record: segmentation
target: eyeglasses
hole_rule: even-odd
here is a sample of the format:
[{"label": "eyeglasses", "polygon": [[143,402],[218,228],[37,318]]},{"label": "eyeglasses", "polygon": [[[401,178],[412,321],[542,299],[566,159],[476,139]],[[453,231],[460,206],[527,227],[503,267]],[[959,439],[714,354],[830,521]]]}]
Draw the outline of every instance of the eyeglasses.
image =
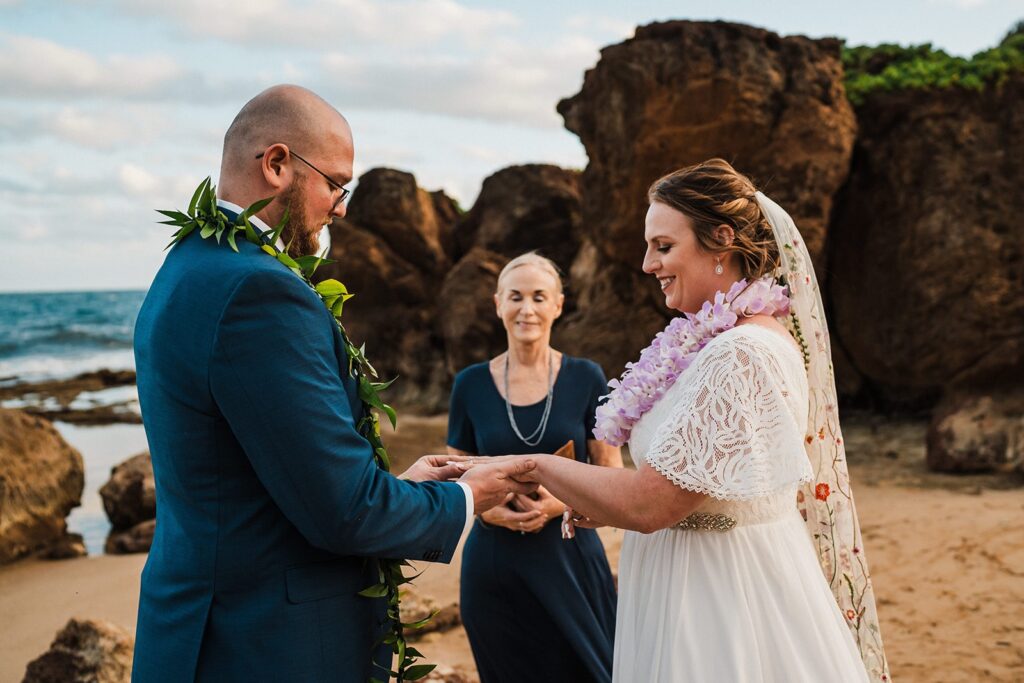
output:
[{"label": "eyeglasses", "polygon": [[[293,156],[297,158],[322,176],[330,186],[332,193],[336,191],[340,192],[339,196],[335,201],[332,207],[332,211],[349,196],[352,191],[340,185],[329,176],[297,153],[289,149],[289,153]],[[265,152],[261,152],[254,158],[261,159],[265,154]]]}]

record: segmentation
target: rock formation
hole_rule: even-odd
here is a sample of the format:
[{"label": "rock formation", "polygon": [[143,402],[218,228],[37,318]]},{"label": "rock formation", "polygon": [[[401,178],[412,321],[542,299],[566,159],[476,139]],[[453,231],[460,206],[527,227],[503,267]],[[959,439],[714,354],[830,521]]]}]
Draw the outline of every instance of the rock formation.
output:
[{"label": "rock formation", "polygon": [[1024,381],[1024,237],[1021,185],[1024,153],[1024,76],[1016,72],[981,90],[957,88],[874,92],[853,110],[845,95],[838,40],[788,37],[733,23],[673,21],[638,28],[634,38],[605,48],[578,94],[558,104],[567,128],[580,136],[590,160],[582,175],[548,165],[507,167],[486,179],[474,207],[460,218],[450,199],[420,190],[411,175],[380,169],[363,176],[346,221],[335,222],[333,255],[341,263],[326,268],[358,294],[348,305],[349,329],[355,339],[366,341],[384,376],[401,375],[390,400],[420,410],[444,410],[452,373],[504,349],[504,335],[489,298],[504,260],[533,248],[547,253],[568,272],[567,309],[554,331],[554,344],[567,352],[596,359],[611,376],[617,374],[670,318],[655,281],[641,272],[646,191],[651,182],[668,171],[715,156],[727,158],[793,215],[812,253],[829,310],[837,384],[844,403],[903,410],[938,409],[930,438],[930,464],[948,470],[1011,469],[1019,459],[1016,393]]},{"label": "rock formation", "polygon": [[84,483],[83,461],[78,451],[68,445],[48,421],[16,410],[0,410],[0,564],[40,551],[53,557],[64,557],[77,554],[81,539],[67,539],[66,518],[69,512],[80,504]]},{"label": "rock formation", "polygon": [[461,616],[458,603],[453,603],[441,607],[432,597],[419,593],[414,589],[410,588],[403,592],[401,604],[401,620],[405,623],[414,623],[434,615],[422,629],[406,629],[407,637],[416,639],[428,633],[437,632],[444,632],[461,625]]},{"label": "rock formation", "polygon": [[568,129],[579,135],[591,160],[583,174],[583,252],[571,271],[582,280],[578,313],[567,321],[559,335],[568,351],[594,357],[610,372],[617,373],[669,318],[654,280],[641,274],[646,193],[650,183],[666,172],[716,156],[728,159],[791,212],[815,257],[820,258],[833,195],[845,180],[856,127],[853,112],[844,95],[838,40],[780,36],[761,29],[731,23],[675,21],[639,27],[633,39],[603,49],[598,65],[587,72],[581,92],[557,106]]},{"label": "rock formation", "polygon": [[848,362],[837,368],[856,395],[848,397],[881,409],[928,409],[938,403],[929,434],[928,463],[935,469],[950,471],[1006,470],[1019,466],[1024,417],[1020,409],[1024,374],[1024,226],[1018,218],[1024,213],[1024,167],[1020,162],[1024,155],[1024,75],[1016,74],[999,85],[975,91],[956,88],[876,93],[857,108],[861,128],[854,151],[849,182],[838,195],[828,246],[829,277],[828,288],[835,337]]},{"label": "rock formation", "polygon": [[494,312],[493,295],[498,272],[509,258],[536,248],[566,269],[576,256],[581,211],[577,173],[546,164],[505,168],[488,178],[470,213],[460,217],[453,201],[440,192],[430,194],[417,186],[413,175],[387,169],[374,169],[361,177],[346,218],[333,222],[331,258],[338,262],[322,266],[315,278],[337,278],[356,295],[346,304],[343,322],[354,341],[367,344],[368,355],[383,379],[400,378],[386,394],[386,400],[408,408],[429,412],[446,410],[452,375],[467,364],[487,358],[505,348],[505,333]]},{"label": "rock formation", "polygon": [[499,273],[508,259],[501,255],[484,249],[474,248],[459,261],[446,278],[439,297],[438,319],[445,350],[447,371],[451,377],[464,367],[490,358],[503,350],[507,344],[505,331],[497,316],[493,297]]},{"label": "rock formation", "polygon": [[105,552],[115,554],[147,552],[151,544],[155,527],[156,507],[155,482],[150,454],[146,452],[134,456],[114,467],[111,472],[111,477],[99,491],[108,517],[113,527],[106,542]]},{"label": "rock formation", "polygon": [[436,332],[436,303],[443,279],[451,264],[454,247],[453,228],[457,212],[453,201],[441,193],[430,194],[418,187],[412,174],[388,169],[373,169],[361,177],[345,219],[336,219],[331,227],[331,258],[337,262],[319,268],[316,279],[336,278],[356,295],[346,303],[342,321],[355,344],[366,344],[367,354],[383,379],[400,378],[386,394],[388,402],[434,408],[446,405],[448,382],[442,344]]},{"label": "rock formation", "polygon": [[1024,391],[1012,390],[991,393],[957,395],[945,398],[934,413],[927,435],[927,463],[931,469],[948,472],[1024,472]]},{"label": "rock formation", "polygon": [[28,664],[23,683],[129,683],[131,676],[134,640],[129,631],[106,621],[78,619],[72,618],[57,635],[48,651]]},{"label": "rock formation", "polygon": [[579,173],[551,165],[530,164],[504,168],[485,179],[476,202],[456,228],[456,239],[460,257],[474,248],[489,250],[509,259],[535,249],[553,261],[566,273],[575,259],[579,242],[582,214],[580,199]]},{"label": "rock formation", "polygon": [[839,196],[829,238],[829,291],[834,330],[853,367],[878,405],[928,406],[947,390],[1024,381],[1024,229],[1019,219],[1024,212],[1024,198],[1019,189],[1024,180],[1024,107],[1024,77],[1018,76],[1000,87],[977,92],[956,89],[878,93],[858,109],[860,128],[848,183]]}]

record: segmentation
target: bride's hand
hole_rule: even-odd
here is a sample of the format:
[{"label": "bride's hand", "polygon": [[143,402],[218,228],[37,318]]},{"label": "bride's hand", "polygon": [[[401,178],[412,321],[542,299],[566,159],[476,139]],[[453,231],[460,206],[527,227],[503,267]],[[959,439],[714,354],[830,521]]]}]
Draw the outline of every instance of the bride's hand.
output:
[{"label": "bride's hand", "polygon": [[481,520],[488,525],[501,527],[526,533],[532,533],[540,530],[547,521],[539,511],[521,512],[511,509],[503,505],[499,505],[479,515]]},{"label": "bride's hand", "polygon": [[417,482],[430,481],[443,481],[456,480],[472,466],[471,457],[455,455],[425,455],[419,459],[403,473],[398,478]]},{"label": "bride's hand", "polygon": [[599,521],[586,516],[577,511],[567,507],[565,511],[569,513],[569,516],[572,522],[572,526],[577,529],[581,528],[596,529],[607,525]]},{"label": "bride's hand", "polygon": [[527,458],[532,460],[536,463],[536,467],[527,473],[516,477],[516,479],[522,483],[539,483],[540,471],[542,462],[550,458],[557,457],[550,454],[525,454],[521,455],[511,455],[487,456],[486,463],[496,463],[511,460]]}]

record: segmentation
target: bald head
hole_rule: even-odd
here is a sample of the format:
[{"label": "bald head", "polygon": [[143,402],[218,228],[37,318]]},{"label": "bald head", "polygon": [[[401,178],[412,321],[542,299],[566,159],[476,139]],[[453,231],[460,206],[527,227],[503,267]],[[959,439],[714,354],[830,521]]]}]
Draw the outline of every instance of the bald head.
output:
[{"label": "bald head", "polygon": [[283,143],[305,155],[328,151],[336,151],[338,147],[351,147],[351,134],[346,120],[335,108],[310,90],[294,85],[278,85],[267,89],[254,97],[240,110],[225,134],[222,171],[243,166],[257,154],[273,143]]}]

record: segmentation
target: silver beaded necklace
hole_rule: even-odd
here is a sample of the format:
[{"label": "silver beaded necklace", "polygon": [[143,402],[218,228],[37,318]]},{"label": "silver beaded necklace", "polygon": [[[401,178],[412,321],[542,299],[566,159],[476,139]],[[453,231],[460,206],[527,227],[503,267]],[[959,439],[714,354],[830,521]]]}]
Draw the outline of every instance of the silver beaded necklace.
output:
[{"label": "silver beaded necklace", "polygon": [[536,430],[527,437],[522,434],[516,423],[510,398],[510,381],[509,377],[510,359],[510,352],[506,357],[506,362],[504,372],[505,403],[510,424],[517,437],[526,445],[532,447],[537,446],[543,438],[547,426],[553,399],[553,351],[549,351],[548,389],[543,416]]}]

